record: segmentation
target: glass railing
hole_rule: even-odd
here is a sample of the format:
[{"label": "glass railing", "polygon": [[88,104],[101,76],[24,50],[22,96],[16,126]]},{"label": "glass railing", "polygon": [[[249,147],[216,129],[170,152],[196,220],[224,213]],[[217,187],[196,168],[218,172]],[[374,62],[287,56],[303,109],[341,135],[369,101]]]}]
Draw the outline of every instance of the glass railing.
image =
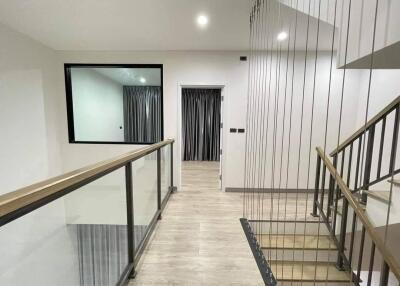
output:
[{"label": "glass railing", "polygon": [[136,266],[152,232],[174,187],[172,178],[173,140],[167,140],[109,160],[0,196],[0,285],[121,285],[134,275]]}]

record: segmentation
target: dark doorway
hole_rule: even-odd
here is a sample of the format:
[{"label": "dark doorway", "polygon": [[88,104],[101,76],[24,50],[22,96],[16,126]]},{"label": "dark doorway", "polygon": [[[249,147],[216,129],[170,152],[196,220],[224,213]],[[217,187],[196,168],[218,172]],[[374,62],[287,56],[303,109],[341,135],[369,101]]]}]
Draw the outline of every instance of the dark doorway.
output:
[{"label": "dark doorway", "polygon": [[221,89],[207,88],[182,88],[182,135],[183,157],[183,161],[220,161],[220,141],[221,119]]}]

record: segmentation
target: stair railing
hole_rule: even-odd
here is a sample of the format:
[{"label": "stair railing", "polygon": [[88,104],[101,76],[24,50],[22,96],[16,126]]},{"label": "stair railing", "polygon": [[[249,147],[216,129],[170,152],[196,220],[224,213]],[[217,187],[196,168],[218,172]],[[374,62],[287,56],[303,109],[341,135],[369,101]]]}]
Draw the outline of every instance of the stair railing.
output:
[{"label": "stair railing", "polygon": [[[366,190],[373,185],[400,173],[400,168],[395,169],[395,161],[398,142],[400,103],[400,95],[395,99],[372,118],[362,127],[345,140],[334,150],[329,154],[333,159],[333,165],[338,169],[338,162],[340,159],[340,173],[341,177],[347,176],[346,181],[347,185],[354,193],[362,190]],[[385,136],[388,132],[392,132],[391,136],[390,151],[390,161],[386,171],[382,164],[385,141]],[[376,163],[376,174],[371,174],[373,163]],[[367,196],[363,193],[361,202],[366,203]],[[389,120],[393,127],[387,132]],[[354,176],[352,176],[352,166],[355,167]],[[347,174],[343,174],[343,170],[347,167]],[[380,129],[379,135],[374,134]],[[377,153],[377,160],[373,155]],[[377,141],[376,139],[376,136],[380,136]],[[357,163],[354,165],[353,159]],[[347,162],[347,166],[345,166],[345,162]]]},{"label": "stair railing", "polygon": [[[389,275],[390,270],[394,274],[397,280],[400,281],[400,267],[399,263],[385,244],[385,240],[378,233],[360,204],[350,190],[347,183],[343,179],[341,175],[320,147],[317,147],[317,161],[313,213],[314,216],[320,216],[329,230],[333,241],[338,248],[337,267],[352,274],[352,281],[357,285],[361,280],[360,276],[363,259],[368,254],[370,258],[368,272],[367,285],[371,285],[372,273],[376,265],[373,264],[377,261],[375,252],[378,251],[382,258],[381,272],[379,285],[384,286],[388,285]],[[363,248],[367,237],[371,243],[370,252],[366,253]],[[325,182],[325,178],[327,175],[333,180],[329,182],[330,187],[326,189]],[[334,199],[335,205],[331,212],[327,212],[332,208],[327,202]],[[343,198],[340,214],[338,205],[339,197]],[[349,219],[351,212],[352,216],[351,224]],[[358,243],[354,243],[356,235]],[[357,252],[358,259],[354,257]],[[340,215],[340,226],[338,222]]]},{"label": "stair railing", "polygon": [[[0,253],[4,261],[17,261],[13,264],[33,265],[34,273],[25,274],[34,283],[54,285],[61,281],[66,285],[100,284],[105,285],[125,285],[126,281],[135,275],[135,268],[171,194],[175,189],[173,181],[173,138],[109,159],[0,196],[0,234],[1,248]],[[0,263],[0,284],[5,285],[21,284],[17,277],[9,274],[20,272],[14,270],[12,265]],[[46,247],[50,244],[60,247]],[[71,278],[74,282],[64,281]]]}]

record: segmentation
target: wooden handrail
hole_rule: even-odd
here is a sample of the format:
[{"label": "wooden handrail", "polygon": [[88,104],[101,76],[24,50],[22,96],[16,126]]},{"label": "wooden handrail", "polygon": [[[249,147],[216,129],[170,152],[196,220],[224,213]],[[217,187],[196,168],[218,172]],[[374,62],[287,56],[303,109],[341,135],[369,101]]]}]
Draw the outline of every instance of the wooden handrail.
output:
[{"label": "wooden handrail", "polygon": [[383,109],[366,123],[366,125],[365,125],[360,128],[344,141],[335,149],[329,154],[331,157],[335,155],[348,145],[355,140],[362,134],[371,126],[376,123],[386,115],[392,111],[399,103],[400,105],[400,96],[398,96],[390,103]]},{"label": "wooden handrail", "polygon": [[104,174],[106,174],[123,166],[130,162],[137,160],[150,153],[174,142],[173,138],[167,140],[121,155],[111,159],[107,160],[81,168],[47,180],[34,184],[0,196],[0,218],[34,203],[61,192],[67,189],[83,185],[87,182]]},{"label": "wooden handrail", "polygon": [[384,260],[388,265],[390,269],[394,274],[400,282],[400,266],[393,256],[388,250],[385,246],[384,241],[380,237],[376,231],[375,228],[359,203],[357,202],[347,186],[334,166],[329,159],[324,153],[321,147],[317,147],[316,149],[319,156],[333,177],[349,204],[353,209],[357,216],[360,220],[370,236],[376,247],[380,252]]}]

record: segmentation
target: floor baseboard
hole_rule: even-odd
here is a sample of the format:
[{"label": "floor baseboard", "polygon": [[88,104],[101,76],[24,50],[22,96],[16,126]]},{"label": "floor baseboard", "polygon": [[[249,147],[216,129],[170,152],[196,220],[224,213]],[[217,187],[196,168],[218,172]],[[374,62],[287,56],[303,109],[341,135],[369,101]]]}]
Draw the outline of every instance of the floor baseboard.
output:
[{"label": "floor baseboard", "polygon": [[[295,189],[291,188],[283,189],[261,188],[246,188],[246,192],[265,193],[314,193],[315,190],[313,189]],[[226,192],[243,193],[245,189],[243,188],[238,188],[229,187],[225,188],[225,190]]]}]

